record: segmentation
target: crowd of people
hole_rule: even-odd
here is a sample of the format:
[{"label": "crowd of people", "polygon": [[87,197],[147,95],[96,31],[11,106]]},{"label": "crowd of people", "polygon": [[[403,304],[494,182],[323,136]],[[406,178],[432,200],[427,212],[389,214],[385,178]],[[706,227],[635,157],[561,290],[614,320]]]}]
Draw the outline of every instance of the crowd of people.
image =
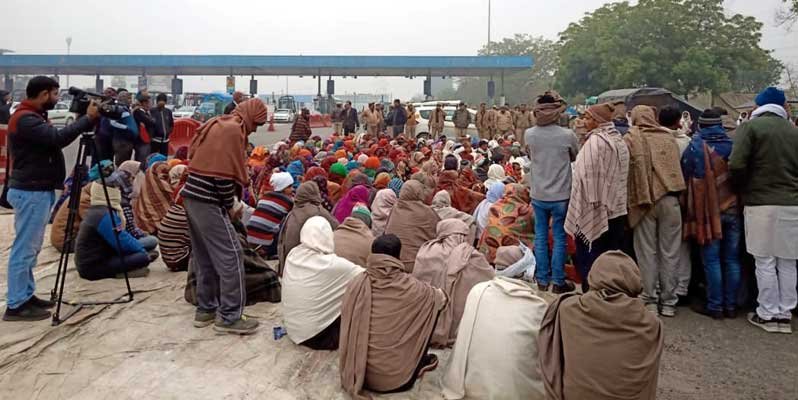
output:
[{"label": "crowd of people", "polygon": [[[791,333],[791,313],[795,309],[798,214],[798,129],[789,120],[783,91],[769,87],[758,96],[750,119],[737,126],[723,109],[707,109],[691,124],[677,108],[594,104],[569,125],[563,115],[567,103],[553,90],[540,95],[531,108],[479,110],[474,121],[481,137],[469,137],[464,129],[472,122],[467,110],[454,116],[458,137],[446,138],[430,118],[430,135],[416,135],[411,128],[413,110],[397,101],[385,120],[378,105],[371,105],[359,116],[348,103],[340,108],[331,137],[322,138],[296,122],[289,137],[270,146],[250,146],[248,136],[267,122],[267,107],[258,99],[238,99],[227,113],[201,125],[190,146],[169,157],[158,152],[133,160],[128,148],[138,150],[141,140],[121,152],[99,153],[80,193],[65,192],[52,213],[53,232],[64,227],[66,197],[81,196],[74,245],[56,235],[54,245],[75,253],[79,275],[88,280],[143,275],[159,250],[168,269],[187,272],[186,299],[196,306],[193,325],[236,334],[256,333],[258,321],[243,314],[245,305],[260,301],[279,302],[288,339],[314,350],[339,350],[341,385],[353,398],[405,391],[439,363],[431,348],[454,348],[441,384],[446,399],[502,397],[572,399],[655,398],[663,339],[662,317],[675,317],[679,305],[696,296],[692,309],[715,319],[734,318],[758,289],[755,310],[747,315],[748,322],[770,333]],[[57,95],[57,85],[43,77],[30,80],[27,102],[11,117],[10,138],[13,161],[8,199],[15,210],[16,236],[9,260],[9,300],[4,320],[41,319],[52,304],[35,296],[32,270],[55,199],[65,177],[61,150],[82,132],[119,123],[100,116],[95,109],[60,131],[46,124],[46,111]],[[132,114],[148,107],[146,94],[139,94]],[[108,182],[109,207],[98,179]],[[753,257],[755,269],[746,268],[746,252]]]}]

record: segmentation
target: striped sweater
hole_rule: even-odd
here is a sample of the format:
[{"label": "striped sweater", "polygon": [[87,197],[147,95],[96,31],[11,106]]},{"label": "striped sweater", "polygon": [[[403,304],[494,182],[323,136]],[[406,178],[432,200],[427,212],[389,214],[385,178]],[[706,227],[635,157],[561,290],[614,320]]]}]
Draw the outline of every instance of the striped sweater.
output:
[{"label": "striped sweater", "polygon": [[176,204],[172,204],[167,213],[161,221],[158,230],[158,241],[164,263],[170,270],[177,271],[187,269],[189,257],[191,252],[191,243],[188,222],[185,210],[181,205]]},{"label": "striped sweater", "polygon": [[180,194],[182,197],[218,205],[228,210],[232,209],[235,202],[236,183],[233,180],[211,177],[190,173]]},{"label": "striped sweater", "polygon": [[266,246],[270,246],[276,242],[282,221],[291,210],[293,206],[293,200],[289,197],[279,192],[268,192],[261,197],[253,214],[247,224],[247,230],[248,242],[255,245]]}]

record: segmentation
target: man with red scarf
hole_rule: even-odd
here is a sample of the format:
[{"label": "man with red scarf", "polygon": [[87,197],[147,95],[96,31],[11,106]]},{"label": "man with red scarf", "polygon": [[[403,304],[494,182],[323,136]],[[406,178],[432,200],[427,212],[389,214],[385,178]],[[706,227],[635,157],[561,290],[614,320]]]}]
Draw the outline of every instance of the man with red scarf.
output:
[{"label": "man with red scarf", "polygon": [[95,121],[100,117],[97,107],[93,102],[89,107],[86,116],[81,117],[74,123],[59,130],[52,126],[47,119],[47,111],[53,109],[58,101],[59,83],[51,78],[37,75],[29,81],[26,90],[27,97],[12,116],[8,125],[11,165],[8,184],[7,201],[14,208],[15,228],[15,238],[9,255],[7,307],[3,319],[7,321],[35,321],[50,318],[50,313],[47,309],[53,307],[55,303],[35,297],[35,283],[32,270],[37,263],[37,256],[40,250],[52,207],[55,201],[55,189],[61,189],[66,175],[64,156],[61,149],[73,142],[81,133],[93,130]]}]

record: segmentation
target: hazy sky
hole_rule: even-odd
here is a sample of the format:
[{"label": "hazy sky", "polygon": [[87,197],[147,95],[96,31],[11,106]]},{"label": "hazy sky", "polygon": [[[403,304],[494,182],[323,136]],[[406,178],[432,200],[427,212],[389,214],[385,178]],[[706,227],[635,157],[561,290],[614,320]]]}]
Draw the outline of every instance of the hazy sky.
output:
[{"label": "hazy sky", "polygon": [[[65,37],[72,36],[72,54],[183,54],[380,55],[473,55],[487,40],[487,0],[458,0],[344,1],[170,0],[109,1],[95,0],[0,0],[5,35],[0,35],[0,48],[12,49],[21,54],[47,54],[66,53]],[[601,0],[544,1],[540,0],[492,0],[491,38],[495,40],[518,33],[527,33],[553,39],[572,22],[606,2]],[[774,25],[774,16],[782,0],[731,0],[725,2],[728,11],[755,16],[766,25],[762,46],[775,50],[777,57],[798,67],[798,23],[792,32]],[[405,99],[421,92],[422,79],[410,81],[402,78],[364,78],[344,80],[337,78],[336,92],[388,92]],[[316,82],[311,78],[258,78],[260,93],[285,92],[315,94]],[[224,77],[184,77],[184,91],[224,90]],[[249,77],[237,77],[237,88],[247,91]],[[93,78],[72,78],[74,83],[92,86]]]}]

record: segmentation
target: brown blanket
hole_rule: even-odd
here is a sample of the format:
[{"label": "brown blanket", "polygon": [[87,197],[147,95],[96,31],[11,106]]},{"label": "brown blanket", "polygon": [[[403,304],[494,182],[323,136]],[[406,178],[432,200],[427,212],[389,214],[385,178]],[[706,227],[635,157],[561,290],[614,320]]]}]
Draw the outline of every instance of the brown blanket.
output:
[{"label": "brown blanket", "polygon": [[336,255],[348,260],[357,265],[365,268],[368,256],[371,254],[371,247],[374,237],[371,230],[363,221],[358,218],[352,217],[347,217],[342,224],[338,226],[334,233],[334,246]]},{"label": "brown blanket", "polygon": [[141,229],[149,234],[156,234],[158,225],[166,214],[171,204],[173,195],[173,189],[170,183],[169,176],[169,166],[164,162],[157,162],[150,167],[146,172],[145,179],[138,197],[133,200],[133,207],[136,225]]},{"label": "brown blanket", "polygon": [[625,399],[652,400],[656,398],[659,363],[663,345],[663,335],[661,322],[654,314],[646,310],[642,301],[636,297],[643,291],[639,269],[632,259],[620,251],[611,251],[600,256],[593,265],[588,278],[590,290],[584,295],[561,296],[549,307],[542,322],[538,344],[540,355],[540,364],[548,399],[591,399],[596,400]]},{"label": "brown blanket", "polygon": [[379,391],[395,390],[409,381],[413,376],[421,358],[425,354],[427,343],[432,333],[438,312],[446,306],[446,296],[442,291],[418,280],[406,272],[403,265],[398,259],[382,254],[372,254],[368,259],[366,271],[350,282],[343,300],[341,316],[340,355],[341,386],[354,398],[362,399],[371,397],[362,392],[364,388]]},{"label": "brown blanket", "polygon": [[431,207],[424,203],[425,189],[422,183],[414,180],[406,181],[402,187],[399,198],[390,216],[384,234],[395,234],[401,240],[402,246],[400,258],[408,273],[412,273],[418,249],[426,242],[436,236],[436,226],[439,221],[439,217]]}]

